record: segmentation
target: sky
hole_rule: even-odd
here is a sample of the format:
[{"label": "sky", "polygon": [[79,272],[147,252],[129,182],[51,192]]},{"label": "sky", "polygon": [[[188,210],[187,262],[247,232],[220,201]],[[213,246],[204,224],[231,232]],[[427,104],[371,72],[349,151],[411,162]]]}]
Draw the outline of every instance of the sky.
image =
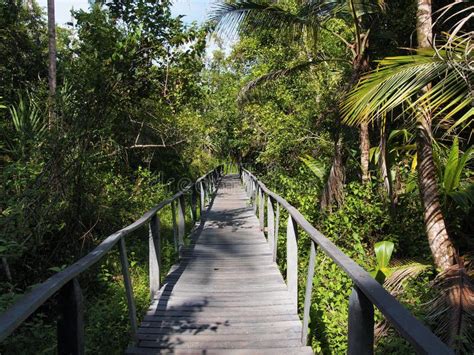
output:
[{"label": "sky", "polygon": [[[189,23],[196,21],[200,23],[204,22],[207,18],[207,14],[215,0],[175,0],[172,9],[173,15],[186,15],[183,19],[184,22]],[[56,14],[56,21],[59,25],[63,25],[71,20],[70,10],[73,8],[77,10],[80,9],[88,9],[88,0],[55,0]],[[38,0],[41,7],[46,7],[47,3],[47,0]]]}]

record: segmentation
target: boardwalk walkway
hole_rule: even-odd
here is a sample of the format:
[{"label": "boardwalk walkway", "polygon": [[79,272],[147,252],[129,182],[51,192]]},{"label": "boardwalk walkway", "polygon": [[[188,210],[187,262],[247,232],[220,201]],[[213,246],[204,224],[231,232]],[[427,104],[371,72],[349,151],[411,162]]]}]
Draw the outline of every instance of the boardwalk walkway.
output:
[{"label": "boardwalk walkway", "polygon": [[278,268],[272,260],[271,252],[254,213],[237,175],[228,175],[222,179],[216,196],[208,211],[206,221],[193,237],[193,243],[185,252],[181,263],[173,268],[139,328],[137,346],[129,348],[127,352],[131,354],[175,353],[210,354],[216,353],[235,354],[312,354],[311,348],[301,345],[301,323]]}]

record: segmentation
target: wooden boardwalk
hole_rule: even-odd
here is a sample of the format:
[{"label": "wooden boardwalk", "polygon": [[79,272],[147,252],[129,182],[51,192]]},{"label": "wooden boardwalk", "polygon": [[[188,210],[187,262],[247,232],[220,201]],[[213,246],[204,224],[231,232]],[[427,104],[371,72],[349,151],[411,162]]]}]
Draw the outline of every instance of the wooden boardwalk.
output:
[{"label": "wooden boardwalk", "polygon": [[311,348],[301,344],[301,323],[284,281],[277,266],[272,260],[272,254],[243,188],[237,175],[228,175],[223,178],[215,198],[207,212],[205,223],[195,232],[192,245],[185,250],[181,263],[172,268],[139,328],[137,345],[126,350],[130,354],[176,353],[184,354],[312,354]]}]

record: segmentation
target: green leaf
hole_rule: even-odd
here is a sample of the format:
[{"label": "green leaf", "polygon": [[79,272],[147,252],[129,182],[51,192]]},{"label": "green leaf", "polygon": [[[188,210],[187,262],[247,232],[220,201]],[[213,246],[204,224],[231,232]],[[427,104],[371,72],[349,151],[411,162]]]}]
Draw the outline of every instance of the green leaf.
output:
[{"label": "green leaf", "polygon": [[377,268],[379,269],[383,269],[388,267],[392,254],[394,247],[394,243],[389,241],[384,241],[376,243],[374,247],[376,256],[377,264]]}]

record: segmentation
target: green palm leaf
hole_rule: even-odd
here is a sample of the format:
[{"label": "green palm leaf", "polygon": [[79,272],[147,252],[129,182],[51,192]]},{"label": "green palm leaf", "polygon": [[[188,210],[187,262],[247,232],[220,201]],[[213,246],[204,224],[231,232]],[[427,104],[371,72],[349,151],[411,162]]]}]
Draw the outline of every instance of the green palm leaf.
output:
[{"label": "green palm leaf", "polygon": [[[452,45],[438,49],[429,49],[417,50],[411,55],[386,58],[380,61],[377,69],[365,75],[357,86],[350,92],[342,106],[343,121],[348,124],[358,124],[362,122],[375,120],[377,116],[392,111],[396,108],[403,105],[402,114],[409,114],[414,118],[419,106],[429,106],[430,110],[435,113],[434,117],[440,118],[440,122],[449,123],[448,133],[458,126],[467,127],[472,120],[474,111],[470,106],[473,100],[472,93],[469,87],[473,74],[468,64],[472,57],[472,51],[467,51],[471,41],[459,39]],[[430,83],[434,83],[429,91],[418,97],[419,92]],[[460,118],[456,118],[461,114]]]}]

